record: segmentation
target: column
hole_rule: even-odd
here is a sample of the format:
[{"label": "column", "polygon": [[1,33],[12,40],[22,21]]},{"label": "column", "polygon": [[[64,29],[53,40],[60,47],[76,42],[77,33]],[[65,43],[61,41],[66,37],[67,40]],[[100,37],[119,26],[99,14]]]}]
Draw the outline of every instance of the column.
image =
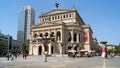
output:
[{"label": "column", "polygon": [[77,33],[77,43],[79,43],[79,33]]},{"label": "column", "polygon": [[63,42],[63,30],[61,28],[60,35],[61,33],[61,38],[60,42]]},{"label": "column", "polygon": [[49,47],[48,51],[49,49],[48,54],[51,55],[51,44],[52,43],[48,44],[48,49]]},{"label": "column", "polygon": [[62,47],[60,42],[59,44],[59,49],[61,55],[62,53]]},{"label": "column", "polygon": [[29,50],[29,55],[32,55],[32,51],[33,51],[32,45],[30,45]]},{"label": "column", "polygon": [[44,44],[42,44],[42,55],[43,55],[45,48],[44,49]]},{"label": "column", "polygon": [[56,31],[57,33],[56,28],[54,32],[55,34],[55,41],[57,41],[57,36],[56,33],[57,35]]}]

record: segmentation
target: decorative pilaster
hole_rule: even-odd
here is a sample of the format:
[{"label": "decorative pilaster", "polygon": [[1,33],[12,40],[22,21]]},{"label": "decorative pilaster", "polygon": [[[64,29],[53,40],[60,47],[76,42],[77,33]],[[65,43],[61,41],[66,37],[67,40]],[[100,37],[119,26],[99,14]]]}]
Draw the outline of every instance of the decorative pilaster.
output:
[{"label": "decorative pilaster", "polygon": [[48,53],[50,56],[51,54],[51,42],[48,46],[49,49],[47,50],[49,50]]},{"label": "decorative pilaster", "polygon": [[79,43],[79,33],[77,33],[77,43]]}]

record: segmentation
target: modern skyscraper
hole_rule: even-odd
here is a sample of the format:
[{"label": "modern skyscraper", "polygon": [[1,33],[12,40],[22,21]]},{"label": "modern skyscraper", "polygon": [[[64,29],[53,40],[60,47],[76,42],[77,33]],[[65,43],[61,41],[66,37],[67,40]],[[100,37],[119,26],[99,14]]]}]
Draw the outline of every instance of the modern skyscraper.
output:
[{"label": "modern skyscraper", "polygon": [[35,10],[30,6],[24,6],[20,8],[18,19],[18,26],[17,39],[18,41],[22,41],[24,43],[28,38],[29,40],[29,35],[32,29],[32,25],[34,25],[35,21]]}]

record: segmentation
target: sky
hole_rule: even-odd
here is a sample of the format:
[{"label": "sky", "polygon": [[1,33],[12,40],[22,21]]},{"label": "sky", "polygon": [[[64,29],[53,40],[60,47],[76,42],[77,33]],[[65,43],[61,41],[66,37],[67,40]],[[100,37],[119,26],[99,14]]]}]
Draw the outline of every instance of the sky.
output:
[{"label": "sky", "polygon": [[35,22],[36,24],[40,23],[38,21],[38,17],[41,13],[45,13],[50,11],[54,9],[55,7],[55,3],[59,3],[59,8],[64,9],[70,9],[74,7],[75,7],[85,23],[90,25],[93,31],[93,37],[96,37],[98,41],[99,42],[104,40],[108,42],[108,44],[118,45],[120,42],[120,10],[120,0],[0,0],[0,29],[1,33],[6,35],[8,34],[12,36],[13,36],[14,39],[17,39],[17,33],[18,19],[18,15],[19,9],[21,6],[25,6],[30,5],[33,7],[36,12],[35,19],[36,19]]}]

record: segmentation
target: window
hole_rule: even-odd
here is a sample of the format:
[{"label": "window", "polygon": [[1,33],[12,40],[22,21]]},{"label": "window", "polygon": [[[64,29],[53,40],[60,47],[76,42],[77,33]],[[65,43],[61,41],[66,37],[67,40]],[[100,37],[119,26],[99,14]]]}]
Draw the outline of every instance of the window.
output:
[{"label": "window", "polygon": [[44,22],[44,19],[41,20]]},{"label": "window", "polygon": [[70,12],[69,17],[71,17],[71,13]]},{"label": "window", "polygon": [[48,35],[48,33],[45,33],[46,38]]},{"label": "window", "polygon": [[59,16],[58,14],[58,18],[59,20]]},{"label": "window", "polygon": [[61,34],[59,30],[57,33],[57,41],[60,40],[61,40]]},{"label": "window", "polygon": [[78,34],[74,33],[74,40],[76,43],[77,39],[77,37],[76,39],[77,35]]},{"label": "window", "polygon": [[68,18],[68,14],[67,13],[66,18]]},{"label": "window", "polygon": [[57,16],[55,16],[55,21],[57,18]]},{"label": "window", "polygon": [[67,36],[67,40],[70,41],[71,41],[71,33],[69,32]]},{"label": "window", "polygon": [[46,18],[48,19],[46,20],[51,21],[51,17],[50,16]]},{"label": "window", "polygon": [[40,37],[43,37],[43,35],[44,34],[40,33]]},{"label": "window", "polygon": [[50,37],[55,37],[54,34],[54,32],[51,32]]},{"label": "window", "polygon": [[47,19],[48,18],[45,18],[45,22]]},{"label": "window", "polygon": [[37,34],[34,34],[34,38],[38,37],[37,36]]},{"label": "window", "polygon": [[52,20],[54,20],[54,17],[52,17]]},{"label": "window", "polygon": [[65,18],[65,15],[63,15],[63,18]]}]

